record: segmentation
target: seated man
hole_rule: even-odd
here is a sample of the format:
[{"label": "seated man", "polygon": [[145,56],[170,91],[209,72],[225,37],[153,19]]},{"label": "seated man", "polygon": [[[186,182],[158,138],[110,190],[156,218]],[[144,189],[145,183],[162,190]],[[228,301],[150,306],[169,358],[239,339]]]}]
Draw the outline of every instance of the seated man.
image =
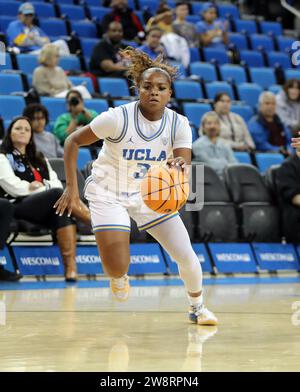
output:
[{"label": "seated man", "polygon": [[98,114],[95,110],[88,110],[84,105],[84,101],[79,91],[75,90],[70,90],[66,97],[66,101],[68,109],[68,113],[61,114],[56,120],[54,126],[53,132],[63,145],[66,138],[70,134],[79,128],[90,123]]},{"label": "seated man", "polygon": [[158,55],[162,54],[165,58],[166,57],[165,48],[161,45],[160,41],[163,33],[161,29],[158,27],[154,26],[147,31],[146,40],[145,44],[139,47],[138,49],[146,53],[151,59],[155,59]]},{"label": "seated man", "polygon": [[[44,31],[37,26],[33,24],[35,13],[34,6],[30,3],[27,2],[20,5],[18,12],[18,20],[11,22],[8,26],[7,30],[7,34],[9,46],[14,47],[15,51],[21,52],[25,52],[33,54],[39,54],[42,47],[46,44],[50,42],[50,40]],[[70,55],[70,51],[67,43],[63,40],[58,40],[53,42],[59,49],[61,55]]]},{"label": "seated man", "polygon": [[128,0],[112,0],[110,5],[112,9],[112,12],[104,16],[102,22],[102,26],[105,32],[107,30],[111,22],[120,22],[123,28],[124,36],[124,40],[132,40],[140,33],[143,38],[144,33],[142,24],[135,12],[131,10],[128,6]]},{"label": "seated man", "polygon": [[47,158],[62,158],[64,155],[64,150],[60,145],[59,141],[54,134],[45,130],[45,128],[49,121],[49,115],[48,111],[45,106],[37,103],[28,105],[23,112],[23,116],[27,117],[30,121],[33,133],[34,133],[34,140],[37,150],[43,154]]},{"label": "seated man", "polygon": [[203,117],[201,123],[201,127],[203,135],[193,143],[192,149],[195,159],[204,163],[208,165],[213,168],[220,177],[222,177],[224,168],[231,164],[237,163],[231,148],[221,141],[220,138],[221,125],[220,120],[218,116],[215,112],[207,112]]},{"label": "seated man", "polygon": [[215,5],[211,3],[204,3],[202,10],[202,15],[203,21],[198,22],[196,26],[199,36],[200,42],[204,47],[223,48],[228,44],[227,26],[226,22],[224,23],[218,19],[217,13],[217,9]]},{"label": "seated man", "polygon": [[195,24],[187,22],[186,19],[189,13],[189,8],[187,2],[177,2],[175,11],[176,17],[175,21],[173,23],[173,29],[175,33],[185,38],[190,48],[191,47],[199,47],[199,40],[198,35]]},{"label": "seated man", "polygon": [[[9,226],[14,214],[14,208],[12,204],[6,199],[0,198],[0,249],[3,249],[5,245],[5,242],[9,234]],[[0,263],[0,281],[17,281],[21,279],[22,275],[6,270]]]},{"label": "seated man", "polygon": [[125,77],[127,69],[126,65],[119,55],[119,49],[124,49],[127,47],[122,43],[123,35],[123,30],[122,25],[118,22],[110,22],[107,32],[104,37],[94,48],[90,61],[90,72],[99,77]]},{"label": "seated man", "polygon": [[287,150],[291,150],[287,147],[291,137],[290,130],[286,125],[282,123],[279,117],[276,113],[276,97],[272,92],[264,91],[259,98],[259,113],[253,117],[248,123],[248,128],[253,138],[258,151],[267,152],[267,151],[280,152],[286,155],[290,154]]},{"label": "seated man", "polygon": [[297,155],[293,155],[284,161],[280,168],[277,170],[276,175],[278,194],[280,201],[282,213],[283,232],[287,242],[300,243],[300,159]]}]

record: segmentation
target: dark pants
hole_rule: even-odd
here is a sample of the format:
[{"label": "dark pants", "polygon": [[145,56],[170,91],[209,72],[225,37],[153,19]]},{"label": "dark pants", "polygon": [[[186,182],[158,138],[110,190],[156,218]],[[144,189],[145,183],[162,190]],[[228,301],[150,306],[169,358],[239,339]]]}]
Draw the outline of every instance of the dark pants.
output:
[{"label": "dark pants", "polygon": [[8,200],[4,199],[0,199],[0,249],[2,249],[9,234],[9,227],[14,215],[14,207]]},{"label": "dark pants", "polygon": [[16,219],[21,219],[26,220],[32,223],[42,225],[50,229],[54,232],[58,229],[66,226],[74,224],[73,218],[68,218],[66,213],[62,216],[56,215],[53,206],[62,194],[63,190],[58,188],[54,188],[43,192],[28,196],[21,200],[15,203],[15,213],[14,215]]}]

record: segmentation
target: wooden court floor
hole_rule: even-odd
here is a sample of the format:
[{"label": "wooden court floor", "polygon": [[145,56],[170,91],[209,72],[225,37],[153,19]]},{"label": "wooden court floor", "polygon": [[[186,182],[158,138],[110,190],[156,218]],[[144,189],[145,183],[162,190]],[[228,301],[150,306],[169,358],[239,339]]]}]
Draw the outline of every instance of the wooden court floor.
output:
[{"label": "wooden court floor", "polygon": [[0,371],[93,371],[97,372],[122,371],[300,371],[300,279],[299,283],[269,284],[254,283],[206,285],[205,289],[207,306],[216,312],[220,322],[218,328],[197,326],[189,323],[186,314],[187,304],[183,287],[175,285],[149,285],[132,287],[130,299],[124,304],[115,303],[111,298],[108,287],[101,287],[95,282],[91,285],[63,288],[14,290],[0,290]]}]

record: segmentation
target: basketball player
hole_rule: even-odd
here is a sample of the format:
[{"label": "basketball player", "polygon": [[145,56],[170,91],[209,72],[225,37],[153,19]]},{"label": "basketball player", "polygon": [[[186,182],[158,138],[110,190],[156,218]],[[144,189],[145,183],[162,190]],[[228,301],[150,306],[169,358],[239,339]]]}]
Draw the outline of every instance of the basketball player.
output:
[{"label": "basketball player", "polygon": [[76,171],[78,147],[85,145],[89,145],[100,139],[104,139],[104,145],[97,159],[93,164],[92,173],[86,182],[85,195],[89,203],[94,233],[105,272],[111,278],[110,284],[113,295],[120,302],[127,299],[130,287],[127,274],[130,261],[129,247],[130,229],[130,216],[136,221],[140,230],[145,230],[160,243],[169,254],[178,264],[180,276],[184,283],[190,304],[189,316],[190,320],[201,325],[217,325],[217,317],[203,305],[202,280],[202,268],[193,249],[186,229],[177,212],[172,214],[159,214],[145,206],[141,198],[140,189],[140,182],[150,166],[165,164],[177,166],[183,168],[191,163],[191,152],[192,136],[187,118],[165,107],[171,98],[171,84],[176,75],[176,69],[161,62],[160,58],[152,60],[142,52],[129,47],[120,54],[131,61],[129,76],[134,82],[139,94],[139,100],[116,108],[111,108],[97,117],[88,125],[69,135],[65,143],[65,154],[66,188],[64,193],[54,206],[57,214],[63,214],[67,210],[69,215],[74,205],[79,205]]}]

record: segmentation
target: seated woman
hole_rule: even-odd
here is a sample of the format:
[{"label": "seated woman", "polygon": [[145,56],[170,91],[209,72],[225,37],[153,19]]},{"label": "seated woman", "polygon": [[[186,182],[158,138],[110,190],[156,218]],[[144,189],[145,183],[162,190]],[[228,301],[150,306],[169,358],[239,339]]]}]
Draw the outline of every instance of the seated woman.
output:
[{"label": "seated woman", "polygon": [[[33,134],[29,120],[25,117],[21,116],[14,119],[8,128],[7,132],[0,149],[0,197],[5,197],[14,203],[14,215],[16,219],[23,219],[33,223],[43,225],[51,229],[56,236],[64,264],[66,281],[73,282],[77,280],[76,261],[76,228],[75,223],[70,216],[56,214],[53,206],[57,199],[63,192],[62,185],[48,162],[41,153],[37,153],[33,138]],[[72,212],[72,216],[85,222],[90,224],[90,215],[87,207],[82,203]]]},{"label": "seated woman", "polygon": [[46,44],[42,49],[39,57],[39,61],[41,65],[34,70],[33,77],[33,86],[37,91],[41,95],[43,95],[60,98],[65,98],[69,90],[72,89],[78,90],[84,98],[91,98],[91,95],[87,89],[84,85],[74,86],[73,85],[66,75],[64,70],[58,66],[59,60],[59,49],[55,45],[51,44]]},{"label": "seated woman", "polygon": [[249,151],[255,149],[255,145],[251,135],[245,122],[241,116],[237,114],[230,111],[231,107],[231,98],[227,93],[221,92],[215,96],[214,103],[214,110],[218,115],[220,120],[221,126],[220,139],[235,151]]}]

